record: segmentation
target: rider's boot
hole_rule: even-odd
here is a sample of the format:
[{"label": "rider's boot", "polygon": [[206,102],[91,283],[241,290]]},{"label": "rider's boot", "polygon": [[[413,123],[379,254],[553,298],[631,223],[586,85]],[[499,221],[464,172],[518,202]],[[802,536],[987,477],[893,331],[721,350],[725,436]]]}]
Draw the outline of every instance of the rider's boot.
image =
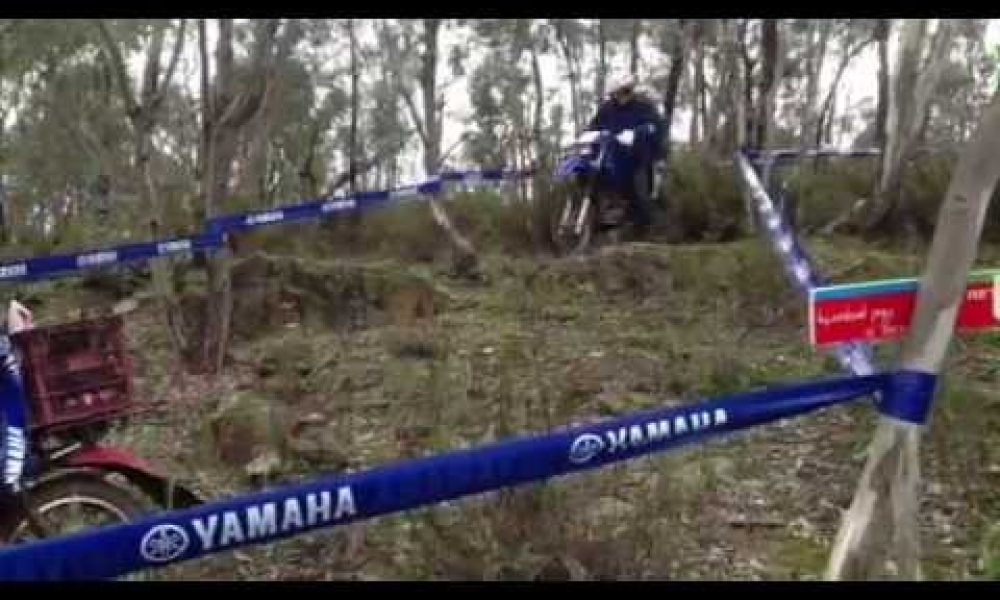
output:
[{"label": "rider's boot", "polygon": [[651,216],[650,212],[651,196],[649,188],[648,173],[642,168],[636,170],[633,182],[633,189],[630,195],[630,215],[633,226],[632,236],[634,241],[645,241],[649,235]]}]

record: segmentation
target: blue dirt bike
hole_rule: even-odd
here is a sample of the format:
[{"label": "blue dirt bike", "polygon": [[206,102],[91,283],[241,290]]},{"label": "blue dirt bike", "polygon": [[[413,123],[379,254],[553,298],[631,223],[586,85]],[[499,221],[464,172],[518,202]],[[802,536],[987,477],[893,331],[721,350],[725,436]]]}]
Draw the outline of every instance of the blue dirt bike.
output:
[{"label": "blue dirt bike", "polygon": [[634,160],[637,138],[649,132],[643,128],[622,130],[616,134],[606,131],[583,131],[569,148],[569,153],[558,165],[555,175],[559,196],[551,223],[551,239],[559,254],[581,254],[589,248],[597,235],[607,233],[616,234],[628,221],[628,190],[632,183],[633,171],[629,164]]}]

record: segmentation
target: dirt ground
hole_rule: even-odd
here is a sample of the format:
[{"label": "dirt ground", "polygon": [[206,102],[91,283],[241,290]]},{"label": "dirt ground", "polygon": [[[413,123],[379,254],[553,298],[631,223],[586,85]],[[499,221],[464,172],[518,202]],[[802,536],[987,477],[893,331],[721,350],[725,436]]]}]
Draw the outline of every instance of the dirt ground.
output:
[{"label": "dirt ground", "polygon": [[[804,302],[785,282],[774,257],[756,240],[728,244],[691,246],[623,245],[584,259],[537,259],[490,255],[484,261],[485,283],[460,283],[429,265],[406,265],[380,259],[347,264],[260,255],[238,282],[244,315],[226,374],[212,381],[171,368],[170,345],[155,304],[143,303],[128,319],[139,389],[153,410],[115,431],[115,439],[188,481],[208,498],[345,471],[642,409],[836,373],[833,360],[807,346]],[[538,485],[499,492],[199,560],[160,571],[157,577],[212,579],[812,579],[820,577],[843,509],[848,506],[875,420],[871,407],[851,404],[708,443]],[[1000,335],[962,337],[954,346],[938,404],[923,445],[922,539],[928,578],[975,579],[1000,577],[1000,484],[1000,407],[994,391],[1000,360]],[[835,282],[917,275],[921,259],[879,251],[848,240],[819,240],[809,244],[824,270]],[[881,365],[891,364],[895,347],[879,347]]]}]

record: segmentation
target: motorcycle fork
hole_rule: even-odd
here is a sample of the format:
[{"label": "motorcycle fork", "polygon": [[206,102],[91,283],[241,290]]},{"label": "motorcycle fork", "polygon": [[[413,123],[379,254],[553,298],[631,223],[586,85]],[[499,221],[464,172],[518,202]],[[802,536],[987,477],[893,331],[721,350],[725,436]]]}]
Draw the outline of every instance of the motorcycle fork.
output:
[{"label": "motorcycle fork", "polygon": [[[24,516],[30,530],[41,539],[51,537],[53,533],[53,529],[46,523],[46,519],[34,509],[30,500],[27,486],[20,486],[18,490],[12,493],[14,508],[20,510]],[[68,454],[76,450],[80,447],[80,443],[74,443],[58,451],[47,459],[46,463],[51,460]]]},{"label": "motorcycle fork", "polygon": [[608,153],[608,148],[607,144],[602,144],[595,162],[596,164],[596,172],[592,173],[588,180],[586,191],[583,198],[582,206],[578,215],[576,226],[576,235],[582,235],[583,229],[586,223],[588,212],[591,208],[591,204],[595,205],[595,210],[601,210],[601,204],[597,199],[597,193],[600,175],[603,170],[605,161]]},{"label": "motorcycle fork", "polygon": [[[575,232],[577,236],[582,235],[583,229],[586,224],[588,212],[591,208],[592,204],[599,209],[599,205],[597,202],[598,174],[594,173],[588,179],[575,226]],[[598,165],[602,164],[603,154],[603,150],[598,160]]]},{"label": "motorcycle fork", "polygon": [[[587,211],[589,210],[594,187],[593,182],[588,181],[581,203],[578,215],[574,224],[574,231],[576,235],[581,235],[584,224],[585,226]],[[564,230],[568,227],[571,213],[572,202],[565,202],[563,210],[559,222],[559,230]]]},{"label": "motorcycle fork", "polygon": [[566,229],[571,212],[572,202],[565,202],[559,223],[559,230],[563,231]]},{"label": "motorcycle fork", "polygon": [[14,494],[14,498],[15,506],[21,510],[25,517],[29,527],[40,539],[51,537],[52,531],[45,523],[43,517],[35,511],[29,500],[27,491],[22,489]]},{"label": "motorcycle fork", "polygon": [[582,235],[591,201],[591,195],[589,194],[584,195],[575,225],[575,233],[577,236]]}]

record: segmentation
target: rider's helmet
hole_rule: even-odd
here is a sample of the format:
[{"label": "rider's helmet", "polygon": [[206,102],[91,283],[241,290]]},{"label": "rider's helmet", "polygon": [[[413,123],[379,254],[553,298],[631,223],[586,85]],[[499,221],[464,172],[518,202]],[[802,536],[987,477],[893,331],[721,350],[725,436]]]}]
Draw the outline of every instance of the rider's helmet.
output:
[{"label": "rider's helmet", "polygon": [[608,80],[607,93],[610,98],[620,101],[628,100],[635,93],[638,82],[632,74],[628,73],[614,75]]}]

